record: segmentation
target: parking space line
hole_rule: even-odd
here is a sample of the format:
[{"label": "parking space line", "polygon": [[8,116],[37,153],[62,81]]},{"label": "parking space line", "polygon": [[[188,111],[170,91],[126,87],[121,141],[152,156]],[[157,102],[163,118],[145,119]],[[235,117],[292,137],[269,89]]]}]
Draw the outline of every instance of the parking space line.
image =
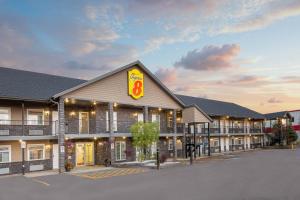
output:
[{"label": "parking space line", "polygon": [[29,178],[33,181],[39,183],[48,187],[49,185],[50,187],[50,184],[44,181],[39,180],[34,178]]}]

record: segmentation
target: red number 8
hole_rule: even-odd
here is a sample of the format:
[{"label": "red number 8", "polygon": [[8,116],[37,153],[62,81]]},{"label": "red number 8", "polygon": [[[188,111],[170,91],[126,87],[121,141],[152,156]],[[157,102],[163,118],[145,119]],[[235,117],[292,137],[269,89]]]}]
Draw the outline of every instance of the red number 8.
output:
[{"label": "red number 8", "polygon": [[142,90],[142,82],[140,81],[136,81],[134,84],[133,90],[133,94],[136,96],[139,96],[141,94]]}]

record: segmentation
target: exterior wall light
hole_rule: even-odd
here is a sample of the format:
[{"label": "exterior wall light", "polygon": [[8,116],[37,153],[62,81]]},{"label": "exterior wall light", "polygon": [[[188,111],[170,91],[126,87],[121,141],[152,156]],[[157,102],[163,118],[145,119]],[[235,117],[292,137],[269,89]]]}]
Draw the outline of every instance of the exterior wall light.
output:
[{"label": "exterior wall light", "polygon": [[91,114],[94,115],[95,115],[96,112],[95,111],[91,111]]},{"label": "exterior wall light", "polygon": [[173,111],[170,111],[171,116],[173,113]]},{"label": "exterior wall light", "polygon": [[116,103],[114,103],[113,106],[116,107],[119,105]]},{"label": "exterior wall light", "polygon": [[159,111],[161,111],[163,109],[159,107],[158,110]]},{"label": "exterior wall light", "polygon": [[50,113],[50,111],[46,110],[48,111],[44,111],[44,114],[48,116]]},{"label": "exterior wall light", "polygon": [[94,100],[93,105],[96,105],[98,103],[95,101]]},{"label": "exterior wall light", "polygon": [[70,116],[75,116],[75,112],[73,110],[71,113],[70,111]]},{"label": "exterior wall light", "polygon": [[125,141],[126,137],[125,136],[122,137]]},{"label": "exterior wall light", "polygon": [[94,137],[94,140],[97,140],[97,137]]},{"label": "exterior wall light", "polygon": [[67,97],[65,100],[65,103],[69,103],[69,99]]}]

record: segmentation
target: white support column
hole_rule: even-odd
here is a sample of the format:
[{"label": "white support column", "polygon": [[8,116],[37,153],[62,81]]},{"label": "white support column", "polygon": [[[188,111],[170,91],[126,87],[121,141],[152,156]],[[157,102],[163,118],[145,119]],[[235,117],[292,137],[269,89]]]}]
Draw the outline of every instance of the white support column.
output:
[{"label": "white support column", "polygon": [[64,98],[60,98],[59,101],[58,109],[59,117],[59,133],[58,137],[59,155],[59,172],[61,173],[65,171],[65,141],[64,143],[65,135],[65,115],[64,102]]}]

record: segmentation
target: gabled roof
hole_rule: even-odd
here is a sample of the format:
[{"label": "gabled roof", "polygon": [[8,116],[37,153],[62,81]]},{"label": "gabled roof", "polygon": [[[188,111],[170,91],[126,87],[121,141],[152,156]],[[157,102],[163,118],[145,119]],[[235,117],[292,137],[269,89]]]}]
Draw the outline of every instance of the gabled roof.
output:
[{"label": "gabled roof", "polygon": [[193,105],[186,105],[185,108],[195,107],[198,111],[204,115],[210,122],[213,122],[213,119],[205,112],[197,105],[195,104],[191,104]]},{"label": "gabled roof", "polygon": [[216,116],[228,116],[238,118],[244,118],[261,119],[265,119],[264,115],[261,114],[257,112],[241,106],[233,103],[226,102],[196,97],[181,95],[176,95],[179,99],[187,105],[191,105],[195,104],[211,117]]},{"label": "gabled roof", "polygon": [[156,76],[149,70],[138,60],[137,61],[130,63],[124,66],[110,72],[104,74],[88,81],[81,84],[73,87],[61,92],[54,95],[54,96],[52,97],[57,98],[64,95],[89,85],[106,78],[114,75],[124,70],[126,70],[134,66],[138,66],[139,67],[145,72],[146,72],[149,77],[160,86],[161,90],[162,89],[172,98],[180,105],[184,107],[185,104],[172,93]]},{"label": "gabled roof", "polygon": [[277,112],[264,114],[265,118],[270,120],[280,118],[291,118],[291,116],[289,112],[287,111],[279,111],[281,112]]},{"label": "gabled roof", "polygon": [[54,95],[65,90],[85,82],[87,82],[84,80],[64,77],[34,72],[27,71],[8,68],[4,68],[0,67],[0,98],[5,99],[25,100],[40,101],[48,101]]}]

